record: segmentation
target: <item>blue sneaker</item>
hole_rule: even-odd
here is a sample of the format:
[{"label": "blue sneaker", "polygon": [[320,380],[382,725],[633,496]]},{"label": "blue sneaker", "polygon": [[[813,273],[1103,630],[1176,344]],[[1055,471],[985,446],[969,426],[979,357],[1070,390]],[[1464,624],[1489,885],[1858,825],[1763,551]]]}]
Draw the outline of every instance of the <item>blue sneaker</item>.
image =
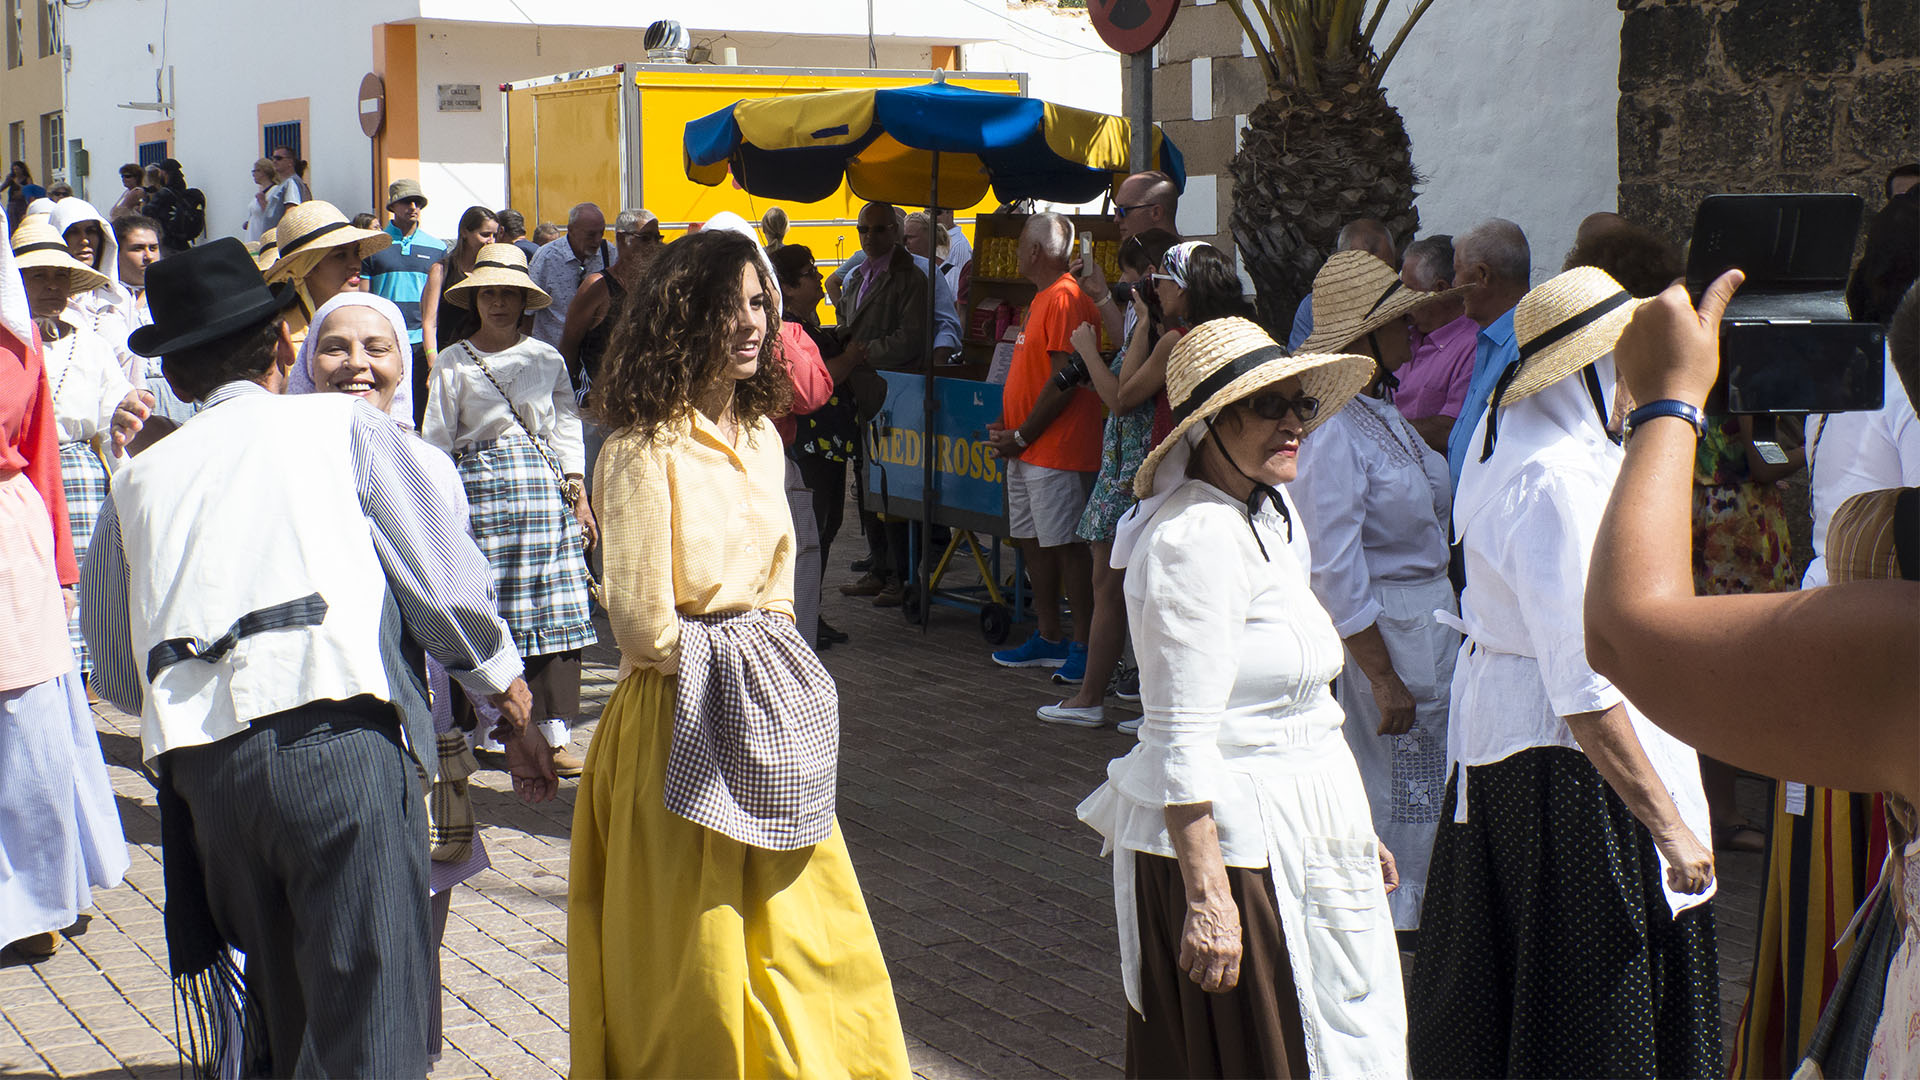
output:
[{"label": "blue sneaker", "polygon": [[1087,653],[1084,644],[1076,641],[1069,643],[1066,661],[1050,677],[1055,684],[1069,685],[1079,684],[1084,680],[1087,660]]},{"label": "blue sneaker", "polygon": [[1069,660],[1069,643],[1064,641],[1056,642],[1044,639],[1036,630],[1026,641],[1016,648],[1000,650],[992,654],[993,661],[1003,667],[1016,668],[1043,667],[1056,669]]}]

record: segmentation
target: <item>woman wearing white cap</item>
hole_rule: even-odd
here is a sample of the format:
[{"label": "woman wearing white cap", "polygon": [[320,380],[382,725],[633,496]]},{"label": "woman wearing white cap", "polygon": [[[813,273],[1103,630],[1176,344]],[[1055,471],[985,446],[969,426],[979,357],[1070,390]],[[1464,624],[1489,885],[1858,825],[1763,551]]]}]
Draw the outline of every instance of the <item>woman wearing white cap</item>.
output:
[{"label": "woman wearing white cap", "polygon": [[1721,1028],[1712,898],[1715,884],[1706,808],[1696,752],[1647,721],[1588,660],[1582,615],[1589,560],[1623,454],[1608,426],[1615,402],[1614,342],[1639,304],[1598,267],[1569,270],[1526,294],[1513,313],[1519,357],[1503,371],[1477,427],[1455,499],[1455,529],[1465,556],[1464,633],[1449,715],[1449,757],[1458,766],[1447,786],[1410,987],[1410,1052],[1416,1076],[1711,1076],[1721,1072]]},{"label": "woman wearing white cap", "polygon": [[93,205],[79,198],[67,198],[55,203],[47,222],[66,242],[72,256],[105,280],[75,291],[68,304],[79,318],[111,345],[126,376],[137,386],[144,386],[144,363],[126,348],[126,336],[140,324],[132,293],[120,281],[118,245],[115,231]]},{"label": "woman wearing white cap", "polygon": [[454,456],[469,500],[474,534],[493,568],[499,607],[526,662],[535,718],[554,750],[555,769],[563,776],[579,776],[580,759],[565,750],[579,706],[580,650],[598,640],[590,616],[586,549],[598,542],[598,528],[585,491],[582,426],[564,362],[554,347],[520,332],[522,315],[552,302],[528,275],[526,257],[511,243],[481,247],[471,273],[445,291],[445,303],[478,311],[481,329],[440,353],[431,372],[422,438]]},{"label": "woman wearing white cap", "polygon": [[1460,634],[1435,618],[1435,611],[1456,612],[1456,599],[1447,575],[1451,486],[1445,456],[1433,452],[1391,401],[1392,373],[1411,357],[1408,315],[1464,291],[1424,292],[1403,288],[1398,272],[1370,252],[1354,250],[1335,253],[1316,275],[1312,296],[1313,332],[1300,346],[1304,353],[1342,351],[1374,356],[1380,367],[1375,381],[1332,416],[1301,452],[1299,477],[1289,489],[1298,501],[1312,542],[1314,591],[1332,618],[1347,653],[1335,694],[1348,718],[1344,730],[1366,784],[1376,830],[1395,855],[1401,883],[1390,899],[1396,930],[1417,931],[1446,776],[1448,696]]},{"label": "woman wearing white cap", "polygon": [[1309,586],[1310,544],[1282,485],[1294,480],[1300,443],[1372,378],[1374,363],[1361,356],[1288,354],[1253,323],[1232,317],[1199,324],[1179,342],[1168,361],[1167,390],[1175,427],[1146,457],[1134,484],[1143,501],[1119,524],[1112,559],[1127,570],[1125,592],[1140,665],[1144,719],[1137,748],[1108,766],[1109,781],[1079,806],[1080,817],[1105,837],[1113,855],[1123,983],[1128,1001],[1127,1072],[1130,1076],[1403,1077],[1407,1067],[1401,973],[1386,892],[1393,885],[1392,857],[1375,836],[1365,792],[1328,683],[1341,671],[1340,639]]}]

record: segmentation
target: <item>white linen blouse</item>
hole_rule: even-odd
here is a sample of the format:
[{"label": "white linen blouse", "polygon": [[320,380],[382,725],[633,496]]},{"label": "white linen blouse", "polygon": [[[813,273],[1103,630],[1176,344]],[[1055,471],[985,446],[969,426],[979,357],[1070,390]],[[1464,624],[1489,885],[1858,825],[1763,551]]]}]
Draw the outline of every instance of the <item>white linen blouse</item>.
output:
[{"label": "white linen blouse", "polygon": [[70,330],[58,340],[44,343],[45,371],[51,393],[60,443],[87,441],[110,429],[114,411],[134,388],[107,340],[92,330],[69,307],[59,318]]},{"label": "white linen blouse", "polygon": [[1839,506],[1854,495],[1887,487],[1920,485],[1920,421],[1889,359],[1883,369],[1884,396],[1882,408],[1876,411],[1817,415],[1807,421],[1807,451],[1813,518],[1812,542],[1815,553],[1800,584],[1803,590],[1828,584],[1824,553],[1828,526]]},{"label": "white linen blouse", "polygon": [[1161,507],[1124,586],[1140,669],[1144,718],[1137,747],[1108,770],[1126,804],[1115,845],[1174,858],[1164,816],[1165,806],[1210,803],[1227,865],[1267,867],[1269,847],[1253,777],[1267,761],[1299,749],[1346,748],[1340,729],[1345,717],[1329,689],[1343,662],[1342,643],[1308,585],[1309,545],[1297,511],[1291,541],[1281,516],[1268,506],[1254,520],[1271,561],[1259,551],[1242,503],[1203,481],[1189,480]]},{"label": "white linen blouse", "polygon": [[471,447],[522,431],[515,415],[546,446],[567,474],[584,474],[584,450],[581,421],[564,360],[552,345],[525,335],[513,347],[489,354],[474,348],[470,340],[441,352],[433,365],[422,435],[428,443],[458,457]]},{"label": "white linen blouse", "polygon": [[1298,478],[1287,487],[1299,503],[1312,539],[1311,577],[1313,590],[1330,613],[1337,634],[1345,639],[1373,625],[1382,613],[1373,583],[1424,584],[1447,575],[1447,531],[1452,490],[1445,457],[1434,453],[1392,404],[1360,394],[1301,442]]}]

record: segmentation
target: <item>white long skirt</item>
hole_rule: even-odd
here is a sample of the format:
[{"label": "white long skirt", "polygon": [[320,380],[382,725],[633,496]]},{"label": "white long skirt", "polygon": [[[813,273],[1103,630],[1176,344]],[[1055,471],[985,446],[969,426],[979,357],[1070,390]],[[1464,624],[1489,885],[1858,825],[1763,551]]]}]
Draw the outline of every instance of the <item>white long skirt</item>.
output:
[{"label": "white long skirt", "polygon": [[1397,672],[1417,702],[1412,730],[1399,736],[1379,736],[1380,714],[1370,682],[1349,651],[1336,685],[1336,698],[1347,715],[1343,729],[1363,779],[1377,835],[1395,858],[1401,884],[1387,897],[1396,930],[1417,930],[1447,777],[1447,723],[1452,675],[1461,635],[1433,618],[1435,609],[1457,612],[1457,603],[1446,577],[1420,585],[1375,583],[1374,592],[1384,611],[1376,621]]},{"label": "white long skirt", "polygon": [[68,928],[91,903],[91,889],[118,886],[129,866],[128,850],[92,718],[77,670],[28,687],[0,692],[0,946],[38,934]]}]

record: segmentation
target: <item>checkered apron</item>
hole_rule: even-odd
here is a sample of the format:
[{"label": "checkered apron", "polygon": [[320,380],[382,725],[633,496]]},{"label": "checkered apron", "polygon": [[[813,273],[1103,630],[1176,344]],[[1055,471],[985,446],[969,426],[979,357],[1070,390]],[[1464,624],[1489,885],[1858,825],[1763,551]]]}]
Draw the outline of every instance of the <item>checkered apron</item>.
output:
[{"label": "checkered apron", "polygon": [[[98,453],[85,440],[60,444],[60,460],[62,483],[76,563],[83,561],[101,508],[108,493],[108,473]],[[76,660],[83,675],[90,673],[90,660],[80,626],[78,605],[68,619],[69,633]]]},{"label": "checkered apron", "polygon": [[792,851],[823,841],[832,833],[837,783],[838,715],[836,685],[791,620],[780,614],[757,608],[746,612],[682,617],[672,742],[665,778],[664,802],[668,811],[755,848]]},{"label": "checkered apron", "polygon": [[523,656],[538,656],[581,648],[598,640],[591,622],[583,536],[571,508],[565,505],[553,470],[529,436],[516,431],[462,451],[455,461],[468,499],[473,532],[492,569],[499,611]]}]

